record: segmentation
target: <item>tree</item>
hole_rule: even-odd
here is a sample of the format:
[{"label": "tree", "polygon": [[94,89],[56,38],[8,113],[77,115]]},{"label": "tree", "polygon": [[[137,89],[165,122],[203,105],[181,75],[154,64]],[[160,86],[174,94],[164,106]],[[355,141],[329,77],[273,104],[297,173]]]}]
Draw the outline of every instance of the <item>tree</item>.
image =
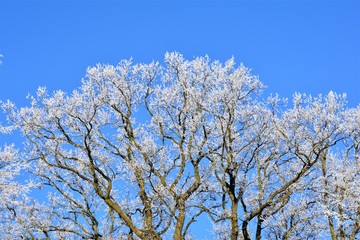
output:
[{"label": "tree", "polygon": [[321,197],[321,207],[326,215],[327,224],[330,231],[331,239],[356,239],[360,232],[360,188],[358,182],[360,181],[359,140],[360,107],[343,112],[345,122],[342,127],[342,131],[348,135],[342,149],[338,151],[329,151],[326,156],[322,158],[321,165],[321,169],[322,177],[319,184],[320,186],[318,192]]},{"label": "tree", "polygon": [[[359,158],[358,135],[358,109],[346,109],[343,96],[331,92],[324,98],[295,94],[293,108],[287,108],[277,96],[263,100],[260,95],[265,86],[242,65],[237,67],[232,58],[224,64],[202,57],[189,61],[177,53],[166,53],[164,66],[154,62],[149,64],[133,64],[128,60],[121,61],[117,66],[101,65],[89,68],[80,88],[69,95],[59,90],[50,95],[44,87],[39,88],[36,96],[30,96],[31,106],[17,109],[11,101],[1,102],[9,123],[7,127],[0,127],[3,132],[20,131],[24,137],[24,146],[17,150],[5,145],[0,156],[3,171],[10,172],[0,178],[2,199],[1,210],[8,220],[2,222],[0,234],[7,238],[12,234],[23,238],[110,239],[191,239],[192,224],[202,215],[207,215],[213,223],[216,238],[223,239],[295,239],[316,237],[326,233],[333,236],[359,237],[359,215],[352,212],[358,206],[359,189],[350,181],[358,177],[359,171],[354,170]],[[324,166],[334,164],[335,159],[346,162],[339,171]],[[328,224],[319,224],[326,221],[315,209],[327,209]],[[340,192],[338,185],[346,183],[354,191]],[[339,207],[339,196],[344,203],[352,201],[351,207]],[[30,181],[15,177],[21,169]],[[338,224],[339,235],[333,234],[332,225]],[[16,233],[9,229],[12,223],[19,227]],[[351,233],[340,233],[348,226],[352,227]],[[347,220],[328,220],[340,216]],[[335,156],[343,150],[348,154]]]},{"label": "tree", "polygon": [[25,192],[25,189],[19,184],[12,180],[20,173],[20,172],[24,167],[23,163],[18,160],[18,154],[13,146],[4,146],[4,148],[0,150],[0,207],[0,212],[2,216],[0,223],[1,223],[0,234],[3,235],[8,235],[14,231],[13,225],[16,225],[16,221],[12,221],[14,220],[13,214],[10,214],[15,205],[19,204],[17,201],[21,194]]},{"label": "tree", "polygon": [[[270,110],[252,103],[248,106],[243,103],[234,105],[243,110],[241,114],[235,113],[241,111],[231,107],[225,108],[225,117],[221,117],[217,125],[221,127],[221,147],[212,153],[216,180],[221,184],[223,214],[216,213],[219,217],[217,221],[229,220],[231,227],[231,239],[237,239],[240,235],[245,239],[250,239],[249,226],[252,222],[256,225],[253,237],[257,239],[261,238],[263,230],[270,230],[272,224],[290,220],[292,216],[286,215],[285,220],[280,220],[279,215],[284,214],[284,210],[299,214],[304,204],[308,210],[316,199],[311,199],[306,191],[311,190],[312,180],[317,177],[312,173],[329,148],[345,138],[341,129],[341,122],[342,97],[330,92],[323,103],[321,97],[314,98],[299,94],[294,94],[294,107],[283,112],[276,113],[277,109]],[[283,232],[282,238],[290,239],[292,230],[296,229],[294,220],[287,229],[284,225],[280,227]],[[275,97],[268,101],[273,105],[280,100]],[[296,224],[300,224],[304,220],[298,220]],[[238,233],[240,226],[242,234]]]}]

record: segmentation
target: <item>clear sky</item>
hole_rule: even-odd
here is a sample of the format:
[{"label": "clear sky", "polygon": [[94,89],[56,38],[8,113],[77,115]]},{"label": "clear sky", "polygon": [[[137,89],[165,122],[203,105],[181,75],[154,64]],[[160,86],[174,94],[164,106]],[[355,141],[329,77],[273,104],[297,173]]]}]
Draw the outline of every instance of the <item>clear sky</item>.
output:
[{"label": "clear sky", "polygon": [[121,59],[133,57],[134,62],[162,61],[165,52],[177,50],[187,58],[207,54],[213,59],[225,60],[233,56],[238,63],[242,62],[253,70],[268,87],[268,92],[277,92],[284,97],[289,97],[296,91],[314,94],[325,93],[331,90],[348,93],[349,107],[360,104],[360,1],[341,0],[337,1],[179,1],[88,1],[81,0],[63,1],[0,0],[0,52],[3,56],[3,63],[0,67],[0,100],[10,99],[21,105],[25,104],[25,96],[29,93],[34,93],[38,86],[46,86],[51,90],[62,89],[68,92],[78,87],[87,67],[100,63],[117,64]]},{"label": "clear sky", "polygon": [[186,58],[208,54],[212,60],[218,59],[222,61],[234,56],[237,62],[249,67],[269,87],[265,94],[278,92],[282,97],[291,97],[295,91],[316,94],[320,93],[327,94],[330,90],[348,93],[349,106],[354,107],[360,103],[360,1],[341,0],[337,1],[225,1],[99,1],[58,1],[52,0],[34,1],[0,0],[0,52],[3,56],[0,68],[0,100],[10,99],[21,106],[26,103],[25,95],[35,92],[38,86],[46,86],[51,90],[61,89],[68,92],[78,87],[87,67],[100,63],[116,64],[122,59],[132,57],[134,62],[149,62],[154,59],[161,62],[166,51],[177,51],[184,54]]}]

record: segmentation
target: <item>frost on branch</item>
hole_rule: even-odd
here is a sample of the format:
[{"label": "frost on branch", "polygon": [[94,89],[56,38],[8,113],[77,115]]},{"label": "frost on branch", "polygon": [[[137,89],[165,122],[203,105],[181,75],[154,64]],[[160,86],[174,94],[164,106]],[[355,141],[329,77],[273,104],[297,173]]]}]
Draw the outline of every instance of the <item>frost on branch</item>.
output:
[{"label": "frost on branch", "polygon": [[6,127],[0,127],[2,134],[18,130],[24,137],[24,147],[16,151],[11,145],[1,148],[1,174],[0,178],[1,210],[5,217],[0,226],[0,235],[9,240],[12,234],[20,238],[77,239],[194,239],[196,234],[193,224],[205,215],[211,222],[204,230],[217,239],[302,239],[329,236],[354,239],[359,237],[359,189],[354,182],[359,176],[359,108],[346,109],[344,96],[331,92],[327,95],[315,97],[297,93],[293,97],[293,106],[286,107],[277,95],[266,100],[261,95],[265,85],[243,65],[236,66],[234,59],[221,63],[206,56],[187,61],[179,52],[165,54],[165,63],[134,64],[129,60],[123,60],[116,66],[100,64],[89,68],[80,88],[69,94],[60,90],[50,94],[45,87],[40,87],[35,96],[28,96],[30,106],[18,108],[10,101],[2,103],[8,122]]}]

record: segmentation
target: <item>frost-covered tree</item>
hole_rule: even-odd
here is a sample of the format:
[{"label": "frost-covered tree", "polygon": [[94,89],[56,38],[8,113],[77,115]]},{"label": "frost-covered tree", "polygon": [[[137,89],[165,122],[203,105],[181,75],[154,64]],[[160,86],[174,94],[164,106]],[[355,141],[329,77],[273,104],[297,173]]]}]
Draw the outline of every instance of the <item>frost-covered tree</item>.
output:
[{"label": "frost-covered tree", "polygon": [[330,232],[331,239],[358,239],[360,232],[360,161],[359,157],[360,149],[360,107],[342,112],[344,120],[341,131],[348,136],[343,143],[342,148],[337,151],[329,151],[321,160],[321,170],[322,178],[319,179],[319,188],[318,192],[321,197],[320,205],[326,217],[326,225]]},{"label": "frost-covered tree", "polygon": [[30,106],[18,108],[10,101],[2,102],[2,108],[6,113],[8,124],[0,127],[3,133],[20,131],[24,138],[23,147],[5,146],[0,150],[0,209],[2,216],[0,234],[3,238],[95,239],[194,239],[192,225],[200,215],[208,216],[213,225],[214,239],[307,239],[327,235],[334,239],[359,237],[359,188],[356,182],[359,178],[359,108],[346,110],[344,96],[330,92],[326,97],[294,94],[292,107],[288,107],[276,96],[265,100],[260,96],[265,85],[243,65],[237,66],[232,58],[223,64],[203,56],[190,61],[177,53],[166,53],[165,63],[135,64],[128,60],[121,61],[117,66],[101,65],[89,68],[80,88],[69,95],[60,90],[51,94],[41,86],[35,96],[30,96]]}]

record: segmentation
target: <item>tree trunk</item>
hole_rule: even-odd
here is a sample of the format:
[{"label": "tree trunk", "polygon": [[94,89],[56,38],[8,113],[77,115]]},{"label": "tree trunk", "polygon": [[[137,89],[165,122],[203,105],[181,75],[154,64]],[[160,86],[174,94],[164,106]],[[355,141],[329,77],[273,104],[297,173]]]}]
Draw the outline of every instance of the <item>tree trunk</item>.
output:
[{"label": "tree trunk", "polygon": [[261,238],[262,224],[263,220],[261,219],[261,215],[258,215],[257,225],[256,232],[256,240],[260,240]]},{"label": "tree trunk", "polygon": [[248,223],[248,221],[244,221],[242,225],[242,229],[243,237],[244,240],[251,240],[247,229]]},{"label": "tree trunk", "polygon": [[232,209],[231,218],[231,240],[237,240],[238,238],[239,233],[238,220],[238,212],[237,214],[238,208],[238,204],[234,201],[232,201],[232,206],[231,211]]},{"label": "tree trunk", "polygon": [[185,215],[185,204],[181,202],[181,203],[178,204],[179,214],[176,225],[173,238],[175,240],[183,240],[184,238],[182,233],[183,225],[184,227]]}]

